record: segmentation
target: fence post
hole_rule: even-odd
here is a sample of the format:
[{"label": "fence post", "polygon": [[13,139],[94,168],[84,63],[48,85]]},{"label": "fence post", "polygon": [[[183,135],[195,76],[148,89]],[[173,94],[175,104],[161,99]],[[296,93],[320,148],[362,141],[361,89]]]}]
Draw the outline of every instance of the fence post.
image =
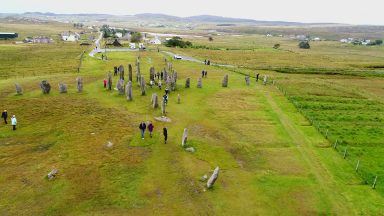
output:
[{"label": "fence post", "polygon": [[336,140],[333,147],[334,147],[335,150],[336,148],[338,143],[338,139],[336,139]]},{"label": "fence post", "polygon": [[345,159],[347,155],[347,148],[346,146],[343,157]]}]

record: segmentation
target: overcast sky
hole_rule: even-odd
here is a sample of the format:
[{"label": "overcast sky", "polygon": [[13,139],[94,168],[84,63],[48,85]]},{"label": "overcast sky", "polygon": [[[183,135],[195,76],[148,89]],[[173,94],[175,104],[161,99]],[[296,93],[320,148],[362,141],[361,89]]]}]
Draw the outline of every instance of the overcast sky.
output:
[{"label": "overcast sky", "polygon": [[103,1],[91,0],[64,0],[60,1],[50,0],[1,0],[0,7],[0,12],[3,13],[15,12],[19,13],[29,11],[65,13],[103,13],[124,15],[128,15],[140,13],[161,13],[179,16],[208,15],[215,15],[240,18],[247,18],[259,20],[286,21],[313,22],[331,22],[355,24],[363,24],[384,25],[384,0],[366,0],[362,1],[350,0],[318,0],[316,1],[302,0],[197,0],[109,0]]}]

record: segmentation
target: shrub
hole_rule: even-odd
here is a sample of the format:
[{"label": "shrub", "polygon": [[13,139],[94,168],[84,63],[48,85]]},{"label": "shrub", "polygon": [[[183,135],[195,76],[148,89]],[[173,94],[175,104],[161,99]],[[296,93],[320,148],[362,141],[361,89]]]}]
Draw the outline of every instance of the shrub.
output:
[{"label": "shrub", "polygon": [[304,49],[310,49],[310,45],[308,41],[301,41],[299,44],[299,48]]},{"label": "shrub", "polygon": [[193,46],[191,45],[193,44],[189,41],[183,41],[182,38],[178,37],[174,37],[170,39],[171,40],[166,41],[165,46],[170,47],[176,47],[185,48]]}]

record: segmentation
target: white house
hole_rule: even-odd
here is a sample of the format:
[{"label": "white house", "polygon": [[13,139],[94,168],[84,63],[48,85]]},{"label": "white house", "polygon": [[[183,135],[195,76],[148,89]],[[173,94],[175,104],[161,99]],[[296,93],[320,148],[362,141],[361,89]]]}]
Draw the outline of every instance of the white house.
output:
[{"label": "white house", "polygon": [[115,35],[117,38],[122,38],[123,36],[124,35],[120,32],[116,32]]},{"label": "white house", "polygon": [[162,43],[160,39],[156,36],[154,39],[150,40],[150,44],[160,45]]},{"label": "white house", "polygon": [[130,48],[131,49],[136,49],[136,44],[135,43],[131,43],[129,44]]},{"label": "white house", "polygon": [[63,32],[61,35],[61,37],[63,41],[67,41],[74,42],[79,40],[80,38],[80,34],[71,32]]}]

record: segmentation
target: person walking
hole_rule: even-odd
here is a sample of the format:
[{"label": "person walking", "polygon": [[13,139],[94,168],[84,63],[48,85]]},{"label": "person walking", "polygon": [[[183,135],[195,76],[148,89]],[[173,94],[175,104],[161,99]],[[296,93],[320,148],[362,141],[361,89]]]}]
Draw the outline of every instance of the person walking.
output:
[{"label": "person walking", "polygon": [[163,80],[164,75],[163,71],[161,71],[160,76],[161,80]]},{"label": "person walking", "polygon": [[150,123],[149,121],[148,130],[150,134],[151,139],[152,138],[152,134],[154,127],[154,126],[151,121]]},{"label": "person walking", "polygon": [[17,120],[14,114],[11,119],[11,123],[14,131],[15,129],[16,131]]},{"label": "person walking", "polygon": [[103,81],[104,88],[108,87],[107,86],[107,80],[105,78]]},{"label": "person walking", "polygon": [[166,127],[164,127],[163,130],[164,139],[165,145],[167,143],[168,131]]},{"label": "person walking", "polygon": [[143,122],[141,122],[139,126],[139,128],[141,132],[141,138],[144,139],[144,136],[146,128],[146,124]]},{"label": "person walking", "polygon": [[258,82],[259,77],[259,73],[257,73],[256,78],[256,82]]},{"label": "person walking", "polygon": [[204,75],[206,79],[207,77],[207,71],[205,69],[205,74]]},{"label": "person walking", "polygon": [[7,110],[4,110],[2,113],[1,118],[5,119],[4,120],[4,123],[7,124],[8,124],[7,120],[8,116]]},{"label": "person walking", "polygon": [[204,78],[205,74],[205,72],[206,71],[202,70],[202,78]]}]

